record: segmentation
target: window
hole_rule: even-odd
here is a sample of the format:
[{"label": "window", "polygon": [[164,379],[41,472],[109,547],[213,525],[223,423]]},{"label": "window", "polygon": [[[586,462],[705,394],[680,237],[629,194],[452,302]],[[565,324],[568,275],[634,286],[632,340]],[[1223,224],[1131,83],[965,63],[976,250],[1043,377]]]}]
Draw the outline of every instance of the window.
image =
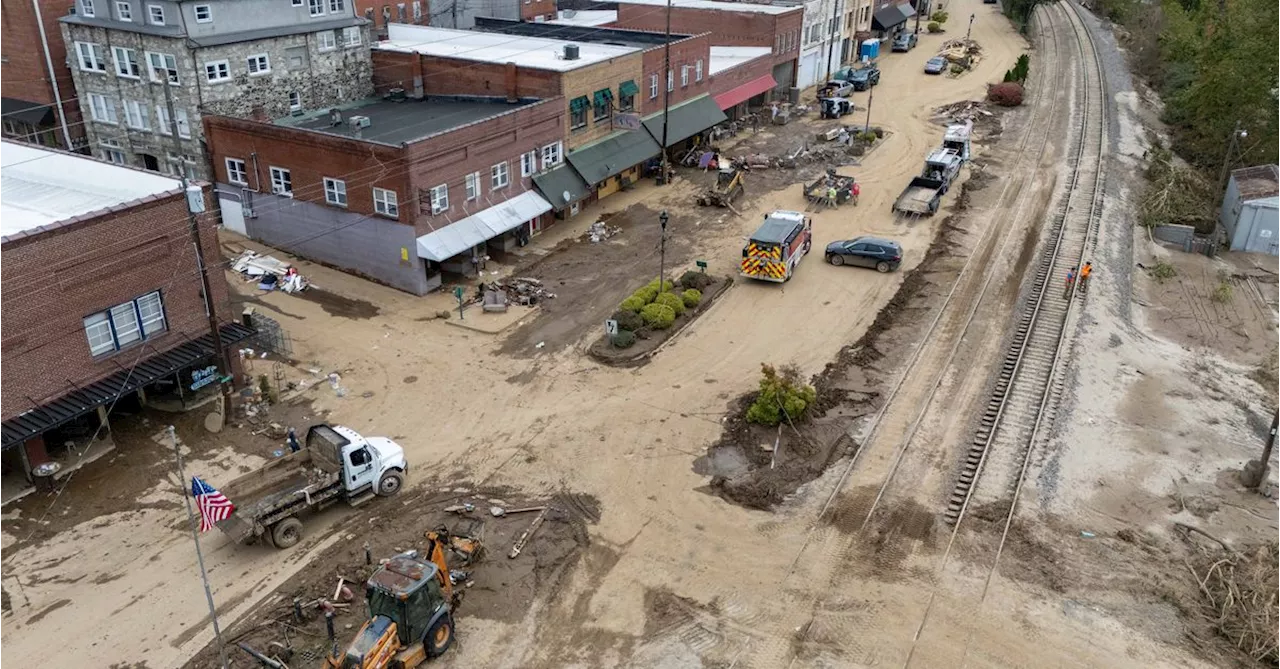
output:
[{"label": "window", "polygon": [[341,13],[345,12],[345,0],[328,0],[328,9],[330,13]]},{"label": "window", "polygon": [[586,96],[581,96],[570,101],[571,123],[571,129],[575,130],[586,127],[587,123],[587,107],[589,107]]},{"label": "window", "polygon": [[126,115],[126,122],[129,127],[135,129],[149,131],[151,130],[149,119],[148,109],[144,104],[137,101],[127,100],[123,103]]},{"label": "window", "polygon": [[521,173],[522,177],[528,177],[532,175],[536,172],[537,158],[537,151],[529,151],[521,155]]},{"label": "window", "polygon": [[346,207],[348,203],[345,181],[325,177],[323,181],[325,193],[325,199],[327,203],[339,206]]},{"label": "window", "polygon": [[231,80],[229,69],[229,63],[226,59],[220,61],[210,62],[205,64],[205,69],[207,81],[211,83],[219,83]]},{"label": "window", "polygon": [[226,158],[225,162],[228,181],[233,184],[242,185],[248,185],[245,161],[232,158]]},{"label": "window", "polygon": [[109,162],[119,165],[124,165],[127,163],[125,154],[121,151],[114,149],[104,148],[102,151],[102,157]]},{"label": "window", "polygon": [[375,211],[380,214],[393,218],[398,218],[398,200],[396,192],[391,190],[374,187],[373,192]]},{"label": "window", "polygon": [[328,51],[336,48],[335,34],[330,29],[319,33],[316,33],[318,45],[318,49],[321,51]]},{"label": "window", "polygon": [[612,114],[612,102],[613,96],[612,89],[602,89],[594,93],[593,98],[593,117],[596,123],[610,118]]},{"label": "window", "polygon": [[160,82],[163,77],[167,77],[170,84],[178,84],[179,82],[176,59],[173,55],[158,53],[147,53],[151,81]]},{"label": "window", "polygon": [[289,109],[292,111],[297,111],[302,109],[302,102],[300,94],[298,91],[290,91],[288,95],[289,105]]},{"label": "window", "polygon": [[113,47],[113,52],[116,72],[119,77],[140,78],[140,70],[135,50],[119,47]]},{"label": "window", "polygon": [[442,184],[431,188],[430,193],[431,210],[432,214],[438,214],[449,209],[448,190],[447,184]]},{"label": "window", "polygon": [[355,47],[360,45],[362,41],[361,35],[361,31],[359,27],[349,27],[343,29],[342,36],[342,44],[346,47]]},{"label": "window", "polygon": [[[172,135],[171,129],[173,124],[165,105],[157,105],[157,122],[159,126],[157,129],[161,134]],[[180,137],[187,138],[191,137],[187,113],[185,109],[176,109],[176,120],[178,128],[178,133]]]},{"label": "window", "polygon": [[412,16],[415,23],[421,20],[422,16],[422,8],[420,0],[414,0],[412,3]]},{"label": "window", "polygon": [[250,76],[265,74],[270,71],[269,54],[258,54],[247,57],[247,62],[248,72]]},{"label": "window", "polygon": [[703,59],[697,59],[695,66],[695,80],[700,83],[703,79],[704,73],[704,63]]},{"label": "window", "polygon": [[166,329],[164,309],[160,293],[157,291],[84,318],[83,323],[87,339],[92,355],[96,356],[114,352],[133,343],[161,333]]},{"label": "window", "polygon": [[309,13],[311,17],[321,16],[325,14],[324,0],[308,0]]},{"label": "window", "polygon": [[305,0],[291,0],[291,5],[295,7],[300,7],[304,6],[305,2]]},{"label": "window", "polygon": [[118,122],[114,100],[100,94],[94,93],[90,93],[89,95],[92,118],[96,121],[104,123],[115,124]]},{"label": "window", "polygon": [[148,22],[154,25],[164,25],[165,23],[164,7],[160,5],[148,5]]},{"label": "window", "polygon": [[687,87],[689,83],[689,66],[683,64],[680,69],[681,73],[681,87]]},{"label": "window", "polygon": [[194,5],[194,15],[197,23],[207,23],[212,21],[212,10],[210,5]]},{"label": "window", "polygon": [[76,47],[81,71],[89,71],[106,72],[106,62],[103,47],[97,44],[77,42]]},{"label": "window", "polygon": [[290,170],[276,167],[270,167],[272,190],[274,194],[292,197],[292,187]]},{"label": "window", "polygon": [[667,92],[672,92],[674,88],[673,82],[674,78],[674,73],[671,71],[667,71]]},{"label": "window", "polygon": [[542,168],[545,170],[558,164],[561,162],[562,151],[561,142],[555,142],[555,143],[547,145],[542,148]]},{"label": "window", "polygon": [[650,76],[649,99],[656,99],[658,94],[658,89],[659,77],[656,73]]},{"label": "window", "polygon": [[119,21],[132,22],[132,12],[131,3],[124,1],[117,1],[115,4],[117,17]]},{"label": "window", "polygon": [[480,180],[480,172],[474,172],[466,175],[464,179],[466,201],[470,201],[478,199],[481,193]]},{"label": "window", "polygon": [[94,2],[94,0],[81,0],[80,5],[81,5],[82,15],[86,17],[95,17],[96,13]]},{"label": "window", "polygon": [[510,183],[509,174],[508,163],[504,160],[503,162],[493,165],[491,169],[491,189],[494,190],[506,187]]},{"label": "window", "polygon": [[406,5],[403,3],[397,3],[397,13],[398,21],[403,23],[406,19]]}]

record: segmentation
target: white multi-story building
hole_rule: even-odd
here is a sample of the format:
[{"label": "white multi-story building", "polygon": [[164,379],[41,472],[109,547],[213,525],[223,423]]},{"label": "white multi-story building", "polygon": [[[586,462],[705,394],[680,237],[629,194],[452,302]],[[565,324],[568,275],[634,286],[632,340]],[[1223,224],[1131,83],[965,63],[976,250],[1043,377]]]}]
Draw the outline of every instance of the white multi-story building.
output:
[{"label": "white multi-story building", "polygon": [[840,68],[843,60],[844,9],[846,4],[855,0],[806,0],[804,4],[804,23],[801,34],[801,49],[797,73],[797,86],[802,89],[824,83],[829,73],[833,73]]},{"label": "white multi-story building", "polygon": [[[200,117],[206,113],[234,116],[271,118],[323,108],[372,94],[369,21],[357,15],[350,0],[77,0],[72,13],[61,20],[77,95],[84,114],[86,133],[94,154],[113,162],[204,179],[211,178]],[[164,88],[166,81],[172,94],[180,148],[175,146]]]}]

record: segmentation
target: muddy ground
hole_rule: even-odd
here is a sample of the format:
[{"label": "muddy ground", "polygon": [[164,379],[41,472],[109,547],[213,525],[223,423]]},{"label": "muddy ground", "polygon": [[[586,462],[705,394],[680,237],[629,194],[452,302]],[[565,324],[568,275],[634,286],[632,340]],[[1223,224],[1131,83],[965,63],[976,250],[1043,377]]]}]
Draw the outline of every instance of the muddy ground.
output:
[{"label": "muddy ground", "polygon": [[[312,607],[305,610],[303,623],[293,619],[293,599],[311,602],[320,599],[332,600],[340,576],[351,585],[352,603],[335,611],[335,627],[338,643],[345,648],[364,621],[363,584],[376,569],[379,560],[404,551],[424,549],[424,532],[444,526],[456,535],[481,537],[485,548],[479,561],[465,568],[450,557],[450,566],[471,572],[471,584],[457,586],[465,594],[456,616],[458,645],[466,645],[469,621],[476,618],[512,622],[520,620],[537,598],[552,592],[588,544],[587,524],[597,522],[600,512],[596,501],[588,496],[564,494],[551,499],[531,499],[508,490],[486,489],[467,492],[465,486],[431,496],[413,491],[401,497],[380,500],[335,531],[344,536],[322,553],[237,621],[224,621],[223,637],[228,646],[229,668],[255,669],[260,664],[236,646],[241,643],[279,657],[292,651],[290,666],[315,666],[328,648],[324,618]],[[548,505],[553,506],[544,522],[515,559],[507,554],[538,514],[534,511],[494,518],[488,510],[494,505],[509,509]],[[216,647],[211,644],[184,665],[184,669],[214,669],[219,666]],[[448,512],[444,508],[470,503],[476,510],[463,514]],[[364,548],[367,540],[375,564],[366,565]],[[241,546],[239,550],[274,551],[268,546]]]}]

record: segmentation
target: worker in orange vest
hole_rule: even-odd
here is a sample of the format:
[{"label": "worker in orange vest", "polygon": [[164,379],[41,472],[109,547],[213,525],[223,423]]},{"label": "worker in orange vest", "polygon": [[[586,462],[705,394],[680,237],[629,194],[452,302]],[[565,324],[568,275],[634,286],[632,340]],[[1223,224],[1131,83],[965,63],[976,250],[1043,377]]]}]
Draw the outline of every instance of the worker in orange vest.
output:
[{"label": "worker in orange vest", "polygon": [[1079,280],[1079,288],[1081,293],[1087,292],[1087,286],[1091,273],[1092,268],[1091,266],[1091,262],[1086,262],[1082,268],[1081,268]]}]

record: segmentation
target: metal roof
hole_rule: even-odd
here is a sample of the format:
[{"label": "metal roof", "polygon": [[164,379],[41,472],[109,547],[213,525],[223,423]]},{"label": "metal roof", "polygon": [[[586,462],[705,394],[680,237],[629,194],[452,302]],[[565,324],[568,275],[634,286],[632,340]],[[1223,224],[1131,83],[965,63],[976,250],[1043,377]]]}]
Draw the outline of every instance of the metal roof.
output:
[{"label": "metal roof", "polygon": [[1279,193],[1277,167],[1273,165],[1265,165],[1236,169],[1231,172],[1231,177],[1236,183],[1242,201],[1258,199],[1274,196]]},{"label": "metal roof", "polygon": [[[741,13],[753,13],[777,15],[795,11],[803,11],[803,6],[798,5],[790,6],[748,3],[742,2],[722,2],[714,0],[671,0],[670,6],[675,9],[685,9],[708,10]],[[616,0],[617,4],[631,4],[664,7],[668,5],[667,0]]]},{"label": "metal roof", "polygon": [[417,238],[418,256],[438,262],[444,261],[515,228],[551,210],[552,206],[535,191],[526,191],[516,196]]},{"label": "metal roof", "polygon": [[632,167],[660,154],[661,149],[645,130],[623,131],[614,133],[600,140],[568,153],[567,160],[588,184],[597,184]]},{"label": "metal roof", "polygon": [[[377,43],[373,48],[380,51],[403,52],[480,62],[505,64],[512,61],[525,68],[564,72],[610,61],[621,56],[641,53],[637,48],[589,42],[577,42],[539,37],[520,37],[503,34],[392,23],[388,27],[388,39]],[[577,58],[570,60],[564,59],[564,48],[572,45],[578,47]]]},{"label": "metal roof", "polygon": [[[669,119],[669,129],[666,140],[668,148],[698,133],[713,127],[728,119],[710,94],[703,94],[669,108],[667,115]],[[644,118],[643,125],[660,145],[663,137],[663,112],[658,112]]]},{"label": "metal roof", "polygon": [[[6,450],[47,431],[63,425],[104,405],[111,404],[119,397],[174,373],[195,362],[213,355],[214,349],[210,335],[205,335],[193,341],[189,341],[166,351],[142,360],[130,370],[122,370],[96,382],[75,390],[26,412],[5,420],[0,428],[0,448]],[[219,329],[224,346],[229,347],[255,334],[256,330],[238,323],[227,323]]]},{"label": "metal roof", "polygon": [[878,31],[887,31],[891,30],[895,27],[904,23],[909,19],[916,15],[909,4],[900,4],[881,9],[873,14],[872,29]]},{"label": "metal roof", "polygon": [[798,225],[803,225],[803,216],[794,217],[787,215],[795,212],[774,212],[766,216],[765,221],[755,233],[751,235],[750,240],[756,242],[781,244],[786,242],[788,238]]},{"label": "metal roof", "polygon": [[[552,206],[558,210],[563,209],[575,202],[585,198],[590,194],[590,187],[574,169],[567,163],[563,163],[548,171],[535,175],[532,179],[535,187]],[[565,193],[569,194],[568,198],[563,197]]]}]

